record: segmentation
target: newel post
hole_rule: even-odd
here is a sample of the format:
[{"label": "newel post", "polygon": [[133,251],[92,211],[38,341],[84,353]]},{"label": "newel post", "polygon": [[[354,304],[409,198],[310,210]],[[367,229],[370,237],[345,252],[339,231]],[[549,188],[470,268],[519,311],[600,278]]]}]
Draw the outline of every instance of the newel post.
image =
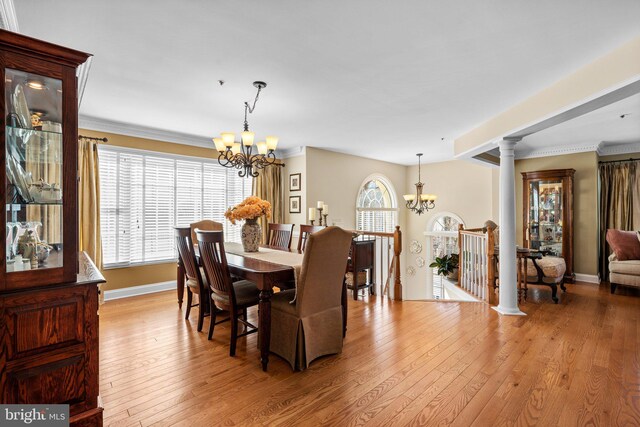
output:
[{"label": "newel post", "polygon": [[400,226],[396,226],[394,233],[394,257],[395,261],[394,282],[394,300],[401,301],[402,299],[401,269],[400,262],[400,256],[402,249],[402,234],[400,230]]},{"label": "newel post", "polygon": [[462,235],[461,231],[465,229],[463,224],[458,224],[458,245],[459,253],[458,251],[459,260],[457,286],[461,287],[461,277],[463,273],[463,265],[464,263],[462,245],[463,247]]},{"label": "newel post", "polygon": [[487,236],[487,259],[488,263],[487,282],[487,302],[491,305],[495,305],[499,302],[496,299],[496,291],[495,287],[496,275],[495,238],[495,234],[496,224],[491,221],[487,221],[485,225]]}]

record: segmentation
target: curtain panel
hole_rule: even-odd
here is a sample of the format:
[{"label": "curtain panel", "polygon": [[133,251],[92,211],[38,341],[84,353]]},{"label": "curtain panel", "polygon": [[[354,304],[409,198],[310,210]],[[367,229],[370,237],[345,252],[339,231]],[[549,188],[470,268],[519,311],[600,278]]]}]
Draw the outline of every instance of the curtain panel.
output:
[{"label": "curtain panel", "polygon": [[259,175],[253,179],[253,195],[270,202],[272,206],[272,213],[271,220],[261,216],[258,221],[262,229],[262,243],[266,242],[267,236],[267,226],[268,222],[277,223],[284,223],[284,218],[283,199],[284,195],[282,177],[282,168],[278,165],[273,165],[259,171]]},{"label": "curtain panel", "polygon": [[97,144],[93,140],[80,138],[78,146],[78,160],[79,178],[78,197],[79,219],[79,250],[87,252],[99,269],[103,268],[102,251],[102,246],[100,229],[100,198],[99,179],[98,156]]},{"label": "curtain panel", "polygon": [[608,257],[611,251],[606,240],[606,231],[610,229],[631,230],[640,230],[640,160],[618,162],[605,162],[599,164],[599,179],[600,189],[599,212],[599,273],[602,280],[608,280]]}]

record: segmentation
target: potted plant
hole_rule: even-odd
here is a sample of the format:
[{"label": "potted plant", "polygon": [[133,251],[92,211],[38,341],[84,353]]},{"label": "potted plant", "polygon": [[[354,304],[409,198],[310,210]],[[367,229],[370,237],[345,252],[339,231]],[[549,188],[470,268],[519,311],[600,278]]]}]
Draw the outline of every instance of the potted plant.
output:
[{"label": "potted plant", "polygon": [[457,279],[459,263],[459,258],[458,254],[452,254],[450,255],[446,255],[442,257],[436,257],[434,261],[428,266],[431,268],[437,268],[437,274],[441,276],[445,275],[449,278],[453,280]]},{"label": "potted plant", "polygon": [[257,252],[262,236],[262,231],[260,226],[257,222],[258,218],[264,215],[269,219],[271,215],[271,206],[270,202],[261,199],[255,196],[250,196],[242,202],[234,207],[229,209],[225,212],[225,216],[234,226],[238,220],[245,220],[241,232],[241,239],[243,246],[244,252]]}]

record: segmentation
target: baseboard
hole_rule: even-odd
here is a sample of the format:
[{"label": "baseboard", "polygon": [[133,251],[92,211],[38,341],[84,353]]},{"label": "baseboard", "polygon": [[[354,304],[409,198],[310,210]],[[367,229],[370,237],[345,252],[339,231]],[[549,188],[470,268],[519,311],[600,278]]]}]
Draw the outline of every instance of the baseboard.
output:
[{"label": "baseboard", "polygon": [[575,280],[579,282],[584,282],[594,284],[600,284],[600,279],[598,275],[583,274],[579,273],[575,273]]},{"label": "baseboard", "polygon": [[108,290],[104,291],[104,300],[106,301],[142,295],[176,289],[176,280],[158,283],[129,287],[120,289]]}]

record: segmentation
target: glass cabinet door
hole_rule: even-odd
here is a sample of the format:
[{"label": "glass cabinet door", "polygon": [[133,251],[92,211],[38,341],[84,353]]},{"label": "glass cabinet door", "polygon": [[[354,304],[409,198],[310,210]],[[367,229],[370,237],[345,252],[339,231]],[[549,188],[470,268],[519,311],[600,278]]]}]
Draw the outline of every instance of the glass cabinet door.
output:
[{"label": "glass cabinet door", "polygon": [[62,95],[62,80],[55,79],[14,69],[5,69],[6,143],[6,269],[8,273],[38,269],[57,268],[63,265],[63,233],[62,184],[63,180]]},{"label": "glass cabinet door", "polygon": [[537,180],[529,182],[528,238],[530,248],[548,252],[552,255],[558,256],[562,256],[563,244],[563,225],[562,221],[563,215],[563,181],[552,179],[550,180]]}]

